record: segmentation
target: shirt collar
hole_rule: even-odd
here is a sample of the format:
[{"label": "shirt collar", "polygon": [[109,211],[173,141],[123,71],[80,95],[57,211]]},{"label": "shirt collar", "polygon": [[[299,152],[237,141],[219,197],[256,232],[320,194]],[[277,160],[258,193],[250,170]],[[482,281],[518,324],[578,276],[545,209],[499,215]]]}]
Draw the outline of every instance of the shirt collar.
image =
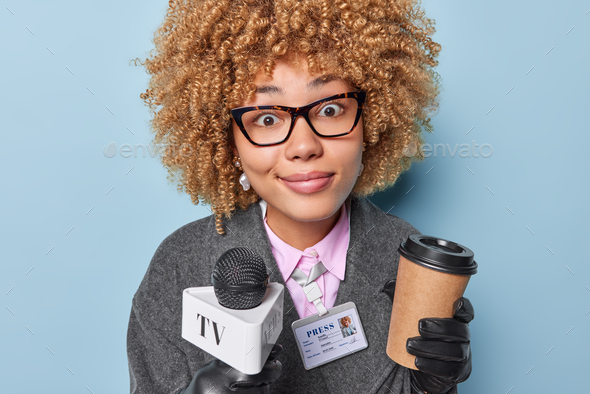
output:
[{"label": "shirt collar", "polygon": [[303,255],[314,258],[310,253],[312,249],[317,251],[319,258],[330,272],[340,280],[344,280],[346,264],[346,258],[350,237],[350,198],[348,198],[342,206],[340,216],[337,222],[330,232],[323,239],[313,246],[302,251],[288,244],[278,237],[270,228],[266,222],[266,215],[267,203],[261,199],[259,203],[261,208],[264,225],[277,261],[281,260],[279,267],[285,281],[289,278]]}]

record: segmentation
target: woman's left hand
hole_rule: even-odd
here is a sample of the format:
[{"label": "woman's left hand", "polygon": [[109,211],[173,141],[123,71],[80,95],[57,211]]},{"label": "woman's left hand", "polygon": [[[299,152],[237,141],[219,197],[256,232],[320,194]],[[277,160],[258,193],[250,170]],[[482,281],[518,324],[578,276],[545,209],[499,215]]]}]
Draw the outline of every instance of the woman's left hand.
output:
[{"label": "woman's left hand", "polygon": [[415,365],[419,370],[410,369],[411,382],[413,393],[418,394],[426,393],[441,394],[447,393],[451,388],[464,381],[470,376],[472,370],[469,323],[474,317],[474,310],[470,300],[462,296],[452,305],[455,312],[453,318],[424,318],[419,320],[419,330],[420,336],[409,338],[406,345],[407,352],[416,356]]}]

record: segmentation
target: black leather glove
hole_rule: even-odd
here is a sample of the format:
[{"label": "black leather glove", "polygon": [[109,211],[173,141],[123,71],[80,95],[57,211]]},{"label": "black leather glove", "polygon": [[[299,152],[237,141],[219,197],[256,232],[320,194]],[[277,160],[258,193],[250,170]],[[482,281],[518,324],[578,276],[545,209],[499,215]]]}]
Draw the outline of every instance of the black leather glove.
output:
[{"label": "black leather glove", "polygon": [[215,360],[205,365],[197,371],[193,379],[188,387],[178,392],[177,394],[227,394],[231,393],[250,394],[270,394],[270,384],[278,379],[282,371],[282,365],[279,360],[275,360],[275,356],[282,351],[282,345],[275,344],[261,372],[255,375],[248,375],[241,372],[219,360]]},{"label": "black leather glove", "polygon": [[428,318],[420,319],[419,324],[420,336],[407,339],[406,347],[409,354],[416,355],[415,364],[419,371],[410,369],[411,383],[413,391],[417,394],[422,393],[444,394],[459,383],[464,382],[470,375],[472,370],[469,323],[474,317],[474,310],[470,300],[462,296],[452,305],[455,312],[453,318]]},{"label": "black leather glove", "polygon": [[[416,356],[415,363],[418,370],[410,369],[410,380],[413,394],[444,394],[459,383],[463,382],[468,379],[472,370],[469,323],[474,319],[474,309],[469,299],[464,296],[455,301],[453,308],[455,312],[453,318],[424,318],[419,321],[419,330],[420,336],[409,338],[406,345],[408,353]],[[393,300],[395,281],[389,281],[382,290]]]}]

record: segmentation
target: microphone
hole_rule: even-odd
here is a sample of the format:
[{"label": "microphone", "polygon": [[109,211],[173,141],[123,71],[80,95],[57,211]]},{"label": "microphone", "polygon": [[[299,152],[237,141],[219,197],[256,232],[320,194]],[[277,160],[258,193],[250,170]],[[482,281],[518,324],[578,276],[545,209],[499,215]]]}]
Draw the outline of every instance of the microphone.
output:
[{"label": "microphone", "polygon": [[188,288],[183,290],[182,321],[182,337],[213,356],[245,374],[254,375],[261,371],[283,327],[283,311],[284,285],[277,283],[268,283],[269,276],[263,260],[259,254],[246,247],[237,247],[224,252],[216,262],[211,277],[213,286]]},{"label": "microphone", "polygon": [[250,309],[259,306],[265,294],[268,283],[268,276],[263,259],[256,252],[244,247],[227,250],[216,262],[213,273],[211,277],[215,294],[220,304],[225,307],[232,309]]}]

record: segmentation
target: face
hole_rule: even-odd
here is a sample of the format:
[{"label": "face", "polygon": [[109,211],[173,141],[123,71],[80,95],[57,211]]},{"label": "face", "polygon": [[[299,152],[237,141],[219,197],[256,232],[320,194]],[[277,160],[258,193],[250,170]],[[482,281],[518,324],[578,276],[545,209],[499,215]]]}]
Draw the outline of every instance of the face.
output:
[{"label": "face", "polygon": [[342,320],[341,322],[344,327],[349,327],[350,324],[348,320]]},{"label": "face", "polygon": [[[256,146],[250,143],[232,119],[233,132],[235,144],[234,154],[241,158],[242,167],[253,188],[268,204],[267,217],[272,214],[299,221],[315,221],[329,218],[335,215],[352,190],[358,177],[361,163],[363,146],[363,130],[362,117],[353,131],[347,135],[331,138],[320,137],[315,134],[303,117],[298,117],[288,140],[280,145],[268,146]],[[341,78],[324,83],[307,85],[320,76],[308,74],[306,63],[302,62],[302,68],[293,68],[284,61],[278,60],[272,76],[268,77],[261,70],[254,81],[258,88],[253,100],[246,102],[241,106],[268,105],[280,105],[292,107],[300,107],[326,97],[355,90]],[[264,87],[272,86],[277,88],[260,89]],[[297,180],[302,178],[312,178],[307,180]]]}]

